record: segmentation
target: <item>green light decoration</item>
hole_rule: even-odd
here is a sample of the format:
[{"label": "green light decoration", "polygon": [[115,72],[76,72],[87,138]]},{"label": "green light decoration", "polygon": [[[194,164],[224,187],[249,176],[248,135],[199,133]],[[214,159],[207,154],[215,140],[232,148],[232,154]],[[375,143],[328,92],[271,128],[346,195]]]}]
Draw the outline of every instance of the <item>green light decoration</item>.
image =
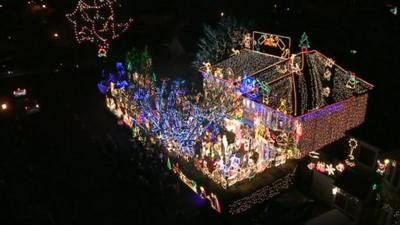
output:
[{"label": "green light decoration", "polygon": [[192,184],[194,190],[197,190],[197,183],[193,180],[191,180]]},{"label": "green light decoration", "polygon": [[[129,71],[133,71],[138,69],[136,67],[140,64],[139,60],[140,56],[140,51],[135,48],[132,48],[131,50],[127,52],[125,59],[125,62],[127,66],[127,70]],[[138,72],[137,70],[136,72]]]},{"label": "green light decoration", "polygon": [[132,71],[133,69],[133,63],[130,61],[125,62],[127,63],[127,69],[128,71]]},{"label": "green light decoration", "polygon": [[167,168],[170,170],[172,170],[172,166],[169,158],[168,156],[167,163]]},{"label": "green light decoration", "polygon": [[302,35],[298,46],[303,49],[307,49],[310,48],[310,42],[309,42],[307,34],[304,31]]},{"label": "green light decoration", "polygon": [[260,43],[259,45],[257,41],[255,45],[255,50],[258,51],[260,51]]},{"label": "green light decoration", "polygon": [[257,80],[257,81],[260,85],[261,90],[262,94],[267,95],[269,95],[271,91],[271,90],[268,84],[265,82]]},{"label": "green light decoration", "polygon": [[155,84],[157,81],[157,77],[155,73],[153,72],[152,76],[152,80]]},{"label": "green light decoration", "polygon": [[127,52],[125,59],[125,63],[127,66],[127,70],[131,72],[136,72],[144,76],[149,75],[150,77],[150,72],[152,69],[152,61],[147,47],[146,47],[142,50],[141,50],[134,48]]}]

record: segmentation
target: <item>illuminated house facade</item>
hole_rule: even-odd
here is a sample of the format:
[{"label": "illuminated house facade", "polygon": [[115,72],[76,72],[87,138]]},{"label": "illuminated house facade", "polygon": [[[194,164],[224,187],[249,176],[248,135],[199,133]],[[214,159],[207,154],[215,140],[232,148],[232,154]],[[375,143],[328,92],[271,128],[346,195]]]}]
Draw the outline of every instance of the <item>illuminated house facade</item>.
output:
[{"label": "illuminated house facade", "polygon": [[[284,54],[280,57],[263,53],[254,50],[257,44],[273,48],[279,48],[279,43],[284,43],[286,38],[290,47],[290,39],[281,36],[256,32],[252,34],[255,45],[252,49],[245,49],[238,51],[227,59],[214,65],[206,63],[200,70],[204,78],[204,93],[212,93],[221,86],[227,89],[233,89],[236,96],[240,96],[241,106],[226,118],[226,125],[230,130],[235,131],[237,140],[242,138],[244,123],[250,130],[250,149],[255,149],[258,154],[258,171],[262,171],[266,168],[281,165],[289,158],[300,158],[312,151],[316,151],[326,145],[344,137],[346,131],[363,123],[367,107],[368,93],[373,86],[336,64],[333,60],[314,50],[303,49],[300,53],[288,57],[284,47],[280,49]],[[255,34],[259,34],[258,39]]]},{"label": "illuminated house facade", "polygon": [[[189,94],[181,81],[168,82],[164,80],[160,86],[146,75],[141,75],[135,70],[125,71],[123,64],[117,64],[117,73],[109,75],[108,79],[99,84],[99,89],[106,94],[106,103],[110,110],[127,125],[132,127],[133,136],[146,143],[150,142],[165,146],[169,157],[168,166],[186,184],[194,191],[210,202],[212,207],[220,212],[225,206],[219,203],[225,192],[229,198],[229,212],[233,214],[245,211],[253,205],[266,200],[287,189],[293,181],[295,164],[286,161],[294,161],[344,136],[345,131],[362,123],[364,119],[369,91],[373,86],[337,65],[334,61],[314,50],[309,51],[304,47],[299,54],[289,55],[291,39],[283,36],[255,32],[251,35],[246,35],[244,42],[245,49],[235,50],[232,56],[214,65],[207,63],[200,70],[203,80],[203,93]],[[240,186],[247,185],[246,192],[232,193],[241,188],[230,188],[235,185]],[[269,174],[266,179],[256,175],[265,171]],[[243,198],[246,193],[253,196]]]}]

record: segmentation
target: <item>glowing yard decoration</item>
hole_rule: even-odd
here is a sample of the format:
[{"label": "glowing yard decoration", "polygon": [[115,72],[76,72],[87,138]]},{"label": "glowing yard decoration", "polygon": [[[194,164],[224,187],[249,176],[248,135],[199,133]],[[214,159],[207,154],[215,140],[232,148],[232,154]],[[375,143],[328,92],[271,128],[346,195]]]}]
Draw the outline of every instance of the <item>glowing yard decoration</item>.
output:
[{"label": "glowing yard decoration", "polygon": [[98,50],[98,56],[99,58],[103,57],[107,57],[107,52],[108,46],[104,47],[105,46],[100,46]]},{"label": "glowing yard decoration", "polygon": [[[253,50],[269,53],[272,50],[277,50],[278,53],[280,57],[286,58],[290,55],[291,39],[290,37],[279,35],[267,33],[262,32],[254,31],[252,37],[246,36],[246,37],[248,41],[246,42],[249,43],[253,42],[252,47]],[[248,44],[247,45],[244,46],[248,46]]]},{"label": "glowing yard decoration", "polygon": [[377,167],[376,172],[381,175],[384,176],[390,173],[390,170],[393,169],[395,170],[397,161],[389,159],[385,159],[383,160],[377,160]]},{"label": "glowing yard decoration", "polygon": [[325,170],[328,174],[329,175],[333,175],[336,173],[334,173],[336,169],[331,165],[333,164],[329,164],[327,165],[326,166]]},{"label": "glowing yard decoration", "polygon": [[350,71],[348,72],[349,76],[348,74],[349,77],[347,83],[346,82],[346,87],[350,89],[355,89],[357,84],[360,82],[356,79],[355,73],[354,73]]},{"label": "glowing yard decoration", "polygon": [[301,51],[306,51],[309,47],[310,49],[310,42],[309,42],[307,34],[304,31],[303,34],[302,34],[300,42],[298,46],[303,50]]},{"label": "glowing yard decoration", "polygon": [[205,189],[204,187],[200,186],[199,187],[195,181],[188,178],[181,170],[178,163],[175,163],[173,167],[173,172],[178,175],[178,176],[190,189],[201,197],[205,200],[208,200],[210,203],[212,208],[218,212],[221,213],[221,206],[217,196],[213,193],[208,194]]},{"label": "glowing yard decoration", "polygon": [[345,162],[348,166],[353,167],[355,166],[354,159],[355,159],[354,154],[354,150],[356,150],[358,146],[358,141],[354,138],[350,138],[348,142],[350,149],[350,153],[349,151],[348,157],[345,161]]},{"label": "glowing yard decoration", "polygon": [[246,33],[243,39],[243,44],[245,48],[250,49],[252,48],[253,42],[252,44],[253,40],[252,37],[250,33]]},{"label": "glowing yard decoration", "polygon": [[259,91],[259,84],[258,84],[256,79],[252,77],[250,77],[246,74],[245,73],[240,89],[240,91],[246,95],[250,98],[256,98],[260,95],[258,93]]},{"label": "glowing yard decoration", "polygon": [[313,158],[314,159],[319,159],[319,155],[321,154],[315,151],[311,151],[310,153],[309,151],[309,157]]},{"label": "glowing yard decoration", "polygon": [[120,33],[125,32],[129,27],[133,20],[131,19],[124,23],[117,23],[115,17],[113,5],[115,4],[116,0],[95,0],[90,3],[85,2],[84,0],[80,0],[72,13],[66,14],[67,19],[73,24],[74,28],[75,37],[78,43],[89,42],[98,44],[98,57],[106,57],[109,47],[110,42],[120,36]]},{"label": "glowing yard decoration", "polygon": [[[355,167],[356,165],[354,161],[355,159],[354,155],[354,151],[358,148],[358,141],[354,138],[350,138],[348,142],[350,150],[348,155],[344,162],[340,162],[333,166],[333,164],[328,164],[319,160],[319,153],[314,151],[310,152],[309,157],[313,160],[306,166],[311,170],[316,170],[319,172],[324,173],[328,175],[333,176],[335,175],[335,171],[339,173],[343,172],[346,167]],[[379,160],[378,161],[378,165],[377,172],[381,174],[381,173],[386,167],[384,166],[388,164],[389,163],[385,160],[385,164],[381,164]]]}]

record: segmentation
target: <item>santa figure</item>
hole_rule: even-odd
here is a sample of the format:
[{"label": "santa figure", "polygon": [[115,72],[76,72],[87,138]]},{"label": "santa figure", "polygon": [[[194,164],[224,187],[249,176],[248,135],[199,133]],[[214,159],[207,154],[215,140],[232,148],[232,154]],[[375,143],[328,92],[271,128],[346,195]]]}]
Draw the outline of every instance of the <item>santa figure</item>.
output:
[{"label": "santa figure", "polygon": [[297,120],[296,119],[294,123],[295,129],[295,131],[294,136],[296,141],[298,144],[303,134],[303,128],[301,122],[300,122]]},{"label": "santa figure", "polygon": [[250,33],[246,33],[244,36],[243,40],[243,44],[246,49],[251,49],[252,47],[252,38]]}]

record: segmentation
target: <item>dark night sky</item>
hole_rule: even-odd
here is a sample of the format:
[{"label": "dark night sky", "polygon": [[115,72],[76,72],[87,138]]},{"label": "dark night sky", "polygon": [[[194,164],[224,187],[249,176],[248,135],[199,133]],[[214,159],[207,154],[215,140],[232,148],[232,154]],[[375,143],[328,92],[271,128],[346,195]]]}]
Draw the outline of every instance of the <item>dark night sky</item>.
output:
[{"label": "dark night sky", "polygon": [[[120,0],[122,7],[117,9],[117,19],[123,21],[130,17],[134,19],[133,27],[113,43],[109,60],[121,59],[126,51],[133,46],[141,47],[147,44],[155,57],[154,63],[162,64],[167,51],[165,45],[174,37],[178,37],[190,57],[196,50],[196,42],[201,34],[202,23],[215,24],[221,11],[228,15],[247,21],[253,21],[256,30],[291,36],[296,45],[302,32],[306,31],[310,39],[312,47],[335,59],[337,63],[347,69],[354,71],[362,77],[376,85],[371,97],[367,121],[363,128],[361,134],[372,142],[384,147],[394,148],[398,145],[396,128],[400,126],[398,100],[400,96],[398,89],[399,80],[396,68],[399,36],[399,17],[391,14],[386,6],[389,3],[398,5],[398,1],[352,0],[326,1],[322,0],[248,1],[220,1],[148,0],[137,3],[136,1]],[[0,9],[0,18],[2,30],[0,40],[0,58],[11,57],[15,58],[19,67],[27,69],[42,67],[51,67],[61,61],[71,65],[88,63],[98,65],[98,59],[94,56],[95,46],[89,45],[78,45],[74,40],[72,26],[65,18],[65,13],[73,11],[76,1],[47,0],[48,10],[36,12],[29,10],[25,1],[1,1],[4,7]],[[60,39],[56,41],[50,37],[53,32],[60,33]],[[350,55],[350,49],[356,49],[358,54]],[[9,35],[13,36],[13,40],[6,40]],[[295,47],[292,51],[298,51]]]}]

